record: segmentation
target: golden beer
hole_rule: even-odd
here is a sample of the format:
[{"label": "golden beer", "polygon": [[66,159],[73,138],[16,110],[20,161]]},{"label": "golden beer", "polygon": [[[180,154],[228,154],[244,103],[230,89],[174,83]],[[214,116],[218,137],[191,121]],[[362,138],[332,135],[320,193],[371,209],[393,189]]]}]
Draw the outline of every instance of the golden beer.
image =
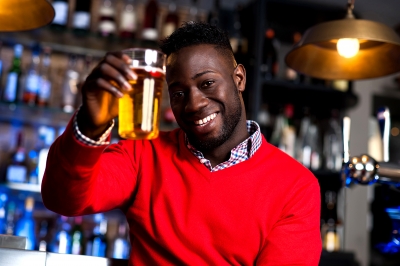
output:
[{"label": "golden beer", "polygon": [[163,70],[159,68],[145,67],[133,67],[132,70],[136,73],[138,77],[136,81],[130,80],[129,82],[132,86],[133,90],[127,93],[124,93],[123,97],[119,99],[119,124],[118,133],[122,138],[131,139],[153,139],[158,137],[159,132],[160,110],[160,105],[165,78],[165,74]]}]

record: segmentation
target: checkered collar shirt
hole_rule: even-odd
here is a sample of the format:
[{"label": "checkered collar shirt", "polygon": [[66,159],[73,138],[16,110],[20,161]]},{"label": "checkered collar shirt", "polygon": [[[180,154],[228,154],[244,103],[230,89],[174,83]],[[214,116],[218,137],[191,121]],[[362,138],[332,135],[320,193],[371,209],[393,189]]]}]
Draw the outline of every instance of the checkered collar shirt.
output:
[{"label": "checkered collar shirt", "polygon": [[203,164],[212,172],[224,169],[237,164],[246,160],[253,156],[256,151],[258,150],[262,143],[262,139],[259,125],[255,121],[247,120],[247,129],[250,136],[233,149],[231,150],[230,159],[214,167],[213,167],[208,159],[206,159],[202,153],[194,148],[189,142],[188,138],[185,135],[185,141],[188,148],[199,160]]}]

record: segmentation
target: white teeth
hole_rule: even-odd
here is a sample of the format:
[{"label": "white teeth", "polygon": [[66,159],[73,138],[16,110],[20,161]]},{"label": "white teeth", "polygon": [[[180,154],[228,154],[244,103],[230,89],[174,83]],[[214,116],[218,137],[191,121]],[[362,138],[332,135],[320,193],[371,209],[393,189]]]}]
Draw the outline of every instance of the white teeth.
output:
[{"label": "white teeth", "polygon": [[202,125],[212,120],[216,117],[216,113],[215,113],[213,114],[212,114],[208,116],[205,118],[201,119],[197,121],[195,121],[195,124],[198,125]]}]

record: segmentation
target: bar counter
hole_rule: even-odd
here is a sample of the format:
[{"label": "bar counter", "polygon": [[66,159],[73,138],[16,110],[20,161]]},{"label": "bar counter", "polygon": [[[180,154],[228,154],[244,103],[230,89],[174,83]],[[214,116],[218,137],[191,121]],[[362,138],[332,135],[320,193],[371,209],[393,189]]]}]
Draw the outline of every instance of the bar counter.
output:
[{"label": "bar counter", "polygon": [[28,266],[72,266],[70,265],[79,266],[128,266],[128,260],[106,258],[80,255],[62,254],[49,252],[25,250],[8,248],[0,248],[0,266]]}]

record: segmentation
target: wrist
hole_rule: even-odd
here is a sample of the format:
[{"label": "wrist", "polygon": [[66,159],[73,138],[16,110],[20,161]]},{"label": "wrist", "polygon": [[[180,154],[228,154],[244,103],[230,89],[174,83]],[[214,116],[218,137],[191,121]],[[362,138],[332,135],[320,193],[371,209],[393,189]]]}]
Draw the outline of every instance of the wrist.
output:
[{"label": "wrist", "polygon": [[108,121],[107,123],[100,125],[95,125],[89,117],[83,106],[81,106],[78,110],[76,114],[76,124],[81,134],[93,140],[99,140],[104,134],[107,131],[114,125],[114,120]]}]

